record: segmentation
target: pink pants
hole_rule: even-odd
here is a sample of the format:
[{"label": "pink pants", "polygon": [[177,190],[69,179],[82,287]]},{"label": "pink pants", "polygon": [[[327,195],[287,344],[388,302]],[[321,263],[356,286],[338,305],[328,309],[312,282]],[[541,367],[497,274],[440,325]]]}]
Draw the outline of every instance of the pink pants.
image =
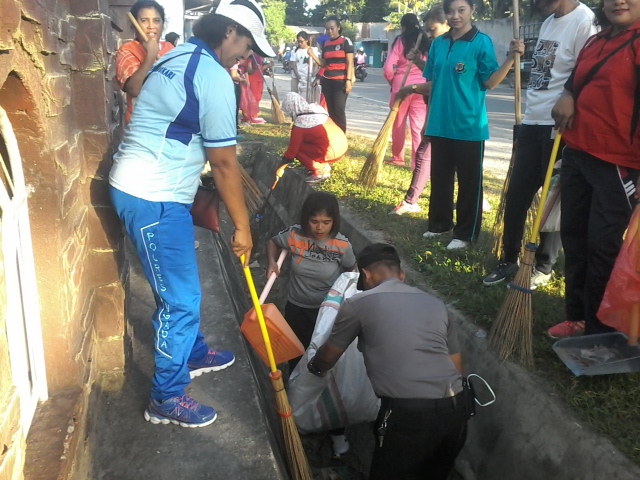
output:
[{"label": "pink pants", "polygon": [[[409,118],[412,140],[412,170],[415,170],[415,162],[416,152],[422,140],[421,131],[424,125],[427,109],[427,107],[422,96],[413,94],[406,98],[400,105],[396,119],[393,127],[392,136],[392,146],[393,162],[404,162],[404,150],[405,146],[407,117]],[[397,92],[392,92],[390,105],[392,106]]]}]

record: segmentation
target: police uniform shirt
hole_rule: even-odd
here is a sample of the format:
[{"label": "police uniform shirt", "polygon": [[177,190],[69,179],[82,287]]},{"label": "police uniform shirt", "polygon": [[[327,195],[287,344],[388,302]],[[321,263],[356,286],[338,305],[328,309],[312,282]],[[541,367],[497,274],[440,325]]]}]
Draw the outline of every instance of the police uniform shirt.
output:
[{"label": "police uniform shirt", "polygon": [[363,353],[368,376],[377,395],[395,398],[420,398],[437,399],[451,396],[450,389],[456,394],[462,391],[461,375],[456,369],[449,355],[460,353],[455,328],[447,313],[444,303],[434,296],[408,285],[397,279],[388,279],[378,286],[345,300],[338,313],[328,343],[339,348],[346,349],[357,336],[359,340],[358,347]]},{"label": "police uniform shirt", "polygon": [[423,74],[428,81],[433,81],[428,123],[425,135],[465,141],[483,141],[489,139],[489,127],[485,102],[486,90],[484,84],[499,67],[491,39],[473,26],[472,29],[457,40],[453,41],[450,31],[435,39],[431,46]]}]

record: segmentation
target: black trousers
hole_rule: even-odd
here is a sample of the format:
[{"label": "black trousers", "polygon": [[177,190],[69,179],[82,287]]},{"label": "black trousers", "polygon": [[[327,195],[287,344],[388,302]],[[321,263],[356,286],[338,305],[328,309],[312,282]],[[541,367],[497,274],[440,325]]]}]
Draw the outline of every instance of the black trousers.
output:
[{"label": "black trousers", "polygon": [[236,124],[238,123],[238,119],[240,107],[242,91],[241,86],[239,83],[234,83],[234,89],[236,100]]},{"label": "black trousers", "polygon": [[[305,349],[309,346],[315,326],[316,320],[319,312],[319,308],[306,308],[287,302],[284,314],[285,319],[302,344]],[[299,362],[301,357],[298,357],[287,362],[291,372]]]},{"label": "black trousers", "polygon": [[461,395],[457,395],[458,401],[454,404],[450,398],[439,400],[440,404],[436,407],[425,408],[420,406],[420,400],[409,401],[407,406],[403,401],[400,405],[393,402],[388,408],[383,404],[380,409],[377,426],[390,407],[391,411],[387,420],[387,431],[381,448],[377,435],[376,437],[369,480],[446,480],[453,467],[455,460],[465,443],[467,434],[467,411],[465,402],[460,399]]},{"label": "black trousers", "polygon": [[[504,219],[503,254],[503,261],[510,262],[517,262],[521,249],[527,214],[536,193],[543,184],[549,162],[554,140],[550,138],[553,126],[539,125],[521,125],[518,134],[516,155],[506,196]],[[550,273],[557,260],[558,254],[562,246],[560,232],[540,232],[540,243],[536,251],[536,269],[546,274]]]},{"label": "black trousers", "polygon": [[347,128],[346,109],[346,103],[348,95],[345,91],[345,87],[346,81],[342,80],[333,80],[322,78],[321,83],[323,95],[324,94],[327,105],[328,112],[331,119],[345,132]]},{"label": "black trousers", "polygon": [[[453,237],[465,241],[475,241],[480,233],[482,218],[483,189],[482,182],[483,177],[482,168],[484,149],[484,141],[469,141],[455,140],[438,137],[431,137],[432,152],[431,171],[431,193],[429,211],[429,231],[438,233],[450,231],[453,227]],[[453,205],[454,185],[456,173],[458,181],[458,194],[456,204],[456,223],[454,228],[453,217]]]},{"label": "black trousers", "polygon": [[610,327],[601,323],[596,316],[615,262],[623,241],[623,236],[636,203],[635,196],[635,187],[640,171],[625,168],[603,161],[584,152],[566,147],[563,152],[561,175],[562,200],[561,205],[561,232],[565,253],[566,286],[565,291],[567,320],[584,320],[586,324],[585,333],[592,334],[611,331]]}]

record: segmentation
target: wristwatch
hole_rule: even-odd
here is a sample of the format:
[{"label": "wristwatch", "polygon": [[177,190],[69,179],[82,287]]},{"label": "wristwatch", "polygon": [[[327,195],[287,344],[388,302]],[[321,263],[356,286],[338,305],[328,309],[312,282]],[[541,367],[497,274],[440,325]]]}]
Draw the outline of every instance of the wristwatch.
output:
[{"label": "wristwatch", "polygon": [[312,374],[319,377],[324,377],[326,373],[327,372],[323,372],[313,363],[312,359],[307,365],[308,371]]},{"label": "wristwatch", "polygon": [[416,92],[418,86],[417,84],[413,84],[411,87],[413,92]]}]

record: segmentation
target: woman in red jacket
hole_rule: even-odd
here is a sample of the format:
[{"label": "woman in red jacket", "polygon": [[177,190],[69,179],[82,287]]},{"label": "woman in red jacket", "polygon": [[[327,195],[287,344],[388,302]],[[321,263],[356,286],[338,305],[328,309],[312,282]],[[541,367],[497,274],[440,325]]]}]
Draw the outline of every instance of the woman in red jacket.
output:
[{"label": "woman in red jacket", "polygon": [[346,135],[334,122],[323,108],[316,104],[310,104],[296,92],[290,92],[285,95],[282,104],[283,111],[291,115],[294,121],[289,146],[283,157],[287,163],[297,159],[311,172],[305,181],[313,183],[329,179],[331,170],[330,164],[336,162],[344,157],[348,147]]},{"label": "woman in red jacket", "polygon": [[554,338],[567,337],[583,331],[587,334],[603,333],[612,330],[599,321],[596,315],[617,256],[637,198],[638,181],[640,174],[640,125],[640,0],[604,0],[600,10],[604,13],[603,21],[610,26],[589,39],[580,53],[574,71],[565,85],[565,90],[553,109],[552,116],[567,145],[563,152],[561,172],[562,204],[561,236],[566,258],[566,320],[550,329],[548,333]]}]

